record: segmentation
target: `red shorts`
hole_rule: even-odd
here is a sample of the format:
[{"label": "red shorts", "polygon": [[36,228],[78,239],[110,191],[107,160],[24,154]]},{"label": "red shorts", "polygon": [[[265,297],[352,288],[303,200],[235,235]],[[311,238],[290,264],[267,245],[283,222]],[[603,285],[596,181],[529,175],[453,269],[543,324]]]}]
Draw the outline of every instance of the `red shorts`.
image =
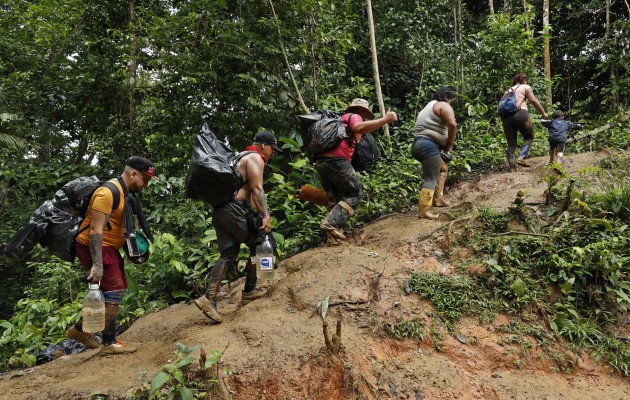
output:
[{"label": "red shorts", "polygon": [[[123,290],[127,288],[127,283],[124,268],[124,261],[118,250],[107,246],[102,246],[103,270],[103,276],[100,283],[100,289],[104,292],[119,290]],[[89,247],[85,245],[75,242],[75,252],[85,270],[89,272],[92,267],[92,259]]]}]

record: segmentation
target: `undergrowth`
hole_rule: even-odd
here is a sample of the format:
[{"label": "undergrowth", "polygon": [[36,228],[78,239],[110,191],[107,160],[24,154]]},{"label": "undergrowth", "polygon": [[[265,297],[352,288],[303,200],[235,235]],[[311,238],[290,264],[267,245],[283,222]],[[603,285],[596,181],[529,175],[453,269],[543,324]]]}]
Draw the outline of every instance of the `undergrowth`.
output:
[{"label": "undergrowth", "polygon": [[[530,349],[530,343],[522,337],[533,337],[561,371],[569,370],[578,357],[572,360],[559,356],[549,343],[566,341],[575,352],[588,351],[606,362],[624,377],[630,375],[630,340],[627,336],[628,312],[630,305],[630,240],[628,225],[630,206],[630,189],[625,173],[630,162],[627,156],[614,156],[587,172],[596,176],[597,192],[590,194],[585,193],[585,176],[570,176],[564,171],[548,180],[549,202],[534,209],[517,198],[514,205],[503,213],[480,208],[474,221],[453,243],[466,246],[475,254],[462,264],[460,260],[450,260],[462,265],[455,276],[435,273],[412,273],[405,288],[431,302],[439,316],[447,320],[447,331],[455,332],[454,324],[463,316],[486,317],[498,312],[514,316],[524,322],[505,327],[503,343],[520,345],[521,357]],[[397,339],[412,336],[422,338],[425,332],[415,330],[413,335],[407,335],[409,323],[403,321],[385,330]]]}]

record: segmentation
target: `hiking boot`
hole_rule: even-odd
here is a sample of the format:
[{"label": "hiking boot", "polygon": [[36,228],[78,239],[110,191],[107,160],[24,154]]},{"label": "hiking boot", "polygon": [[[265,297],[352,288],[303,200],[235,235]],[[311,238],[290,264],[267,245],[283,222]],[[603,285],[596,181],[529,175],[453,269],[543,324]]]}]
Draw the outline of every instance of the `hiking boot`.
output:
[{"label": "hiking boot", "polygon": [[66,336],[79,342],[86,346],[87,348],[92,349],[98,348],[100,345],[93,337],[91,333],[88,333],[80,331],[73,325],[66,330]]},{"label": "hiking boot", "polygon": [[207,317],[216,323],[221,323],[223,320],[221,314],[217,311],[216,307],[216,303],[214,304],[204,295],[192,301],[204,314]]},{"label": "hiking boot", "polygon": [[343,243],[343,240],[337,237],[329,232],[327,232],[327,244],[331,246],[337,246]]},{"label": "hiking boot", "polygon": [[118,340],[117,342],[107,345],[103,345],[98,353],[103,355],[118,354],[132,353],[138,350],[136,347],[125,345],[122,341]]},{"label": "hiking boot", "polygon": [[246,302],[254,300],[262,297],[266,295],[267,291],[263,289],[257,288],[254,289],[248,292],[243,291],[242,294],[242,301],[246,301]]},{"label": "hiking boot", "polygon": [[319,228],[326,232],[327,236],[331,237],[331,236],[337,239],[341,240],[345,240],[346,236],[343,234],[342,230],[336,228],[330,224],[326,222],[322,222]]},{"label": "hiking boot", "polygon": [[516,164],[526,167],[530,167],[530,163],[524,159],[520,157],[516,160]]}]

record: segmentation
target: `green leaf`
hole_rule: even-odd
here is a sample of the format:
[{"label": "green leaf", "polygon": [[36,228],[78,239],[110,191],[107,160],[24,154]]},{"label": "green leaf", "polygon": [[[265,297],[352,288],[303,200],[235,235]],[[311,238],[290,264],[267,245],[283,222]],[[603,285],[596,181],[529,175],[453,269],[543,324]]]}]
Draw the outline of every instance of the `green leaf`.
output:
[{"label": "green leaf", "polygon": [[561,290],[564,294],[568,294],[571,290],[575,281],[575,277],[572,277],[565,283],[561,289]]},{"label": "green leaf", "polygon": [[165,384],[170,381],[170,375],[163,371],[161,371],[157,374],[156,374],[151,383],[151,388],[150,393],[151,395]]},{"label": "green leaf", "polygon": [[193,394],[191,390],[188,388],[183,386],[179,388],[179,393],[182,400],[193,400]]},{"label": "green leaf", "polygon": [[190,364],[195,361],[195,358],[191,357],[187,357],[178,361],[177,361],[175,365],[179,368],[181,368]]}]

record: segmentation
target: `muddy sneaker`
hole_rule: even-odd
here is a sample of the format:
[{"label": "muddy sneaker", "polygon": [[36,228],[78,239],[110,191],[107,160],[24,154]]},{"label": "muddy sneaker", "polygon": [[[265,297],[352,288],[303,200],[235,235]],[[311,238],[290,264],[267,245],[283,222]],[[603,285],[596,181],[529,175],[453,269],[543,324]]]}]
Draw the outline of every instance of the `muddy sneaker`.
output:
[{"label": "muddy sneaker", "polygon": [[262,297],[267,294],[267,291],[259,288],[256,288],[251,291],[247,292],[243,291],[242,294],[242,301],[248,302]]},{"label": "muddy sneaker", "polygon": [[326,232],[328,236],[332,236],[336,238],[336,239],[345,240],[346,236],[343,234],[342,230],[338,229],[326,222],[322,222],[319,228]]},{"label": "muddy sneaker", "polygon": [[221,315],[217,310],[215,305],[213,305],[211,301],[204,295],[193,301],[193,302],[204,314],[207,317],[216,323],[221,323],[223,320]]},{"label": "muddy sneaker", "polygon": [[334,235],[329,232],[327,234],[327,244],[330,246],[337,246],[343,243],[343,240],[338,238]]},{"label": "muddy sneaker", "polygon": [[100,345],[93,337],[91,333],[88,333],[80,331],[73,325],[66,330],[66,336],[77,341],[78,341],[90,349],[94,349],[99,347]]},{"label": "muddy sneaker", "polygon": [[529,167],[530,165],[530,163],[524,159],[519,157],[516,161],[516,164],[526,167]]},{"label": "muddy sneaker", "polygon": [[117,342],[109,345],[103,345],[99,353],[103,355],[118,354],[132,353],[138,350],[136,347],[125,345],[122,341],[118,340]]}]

